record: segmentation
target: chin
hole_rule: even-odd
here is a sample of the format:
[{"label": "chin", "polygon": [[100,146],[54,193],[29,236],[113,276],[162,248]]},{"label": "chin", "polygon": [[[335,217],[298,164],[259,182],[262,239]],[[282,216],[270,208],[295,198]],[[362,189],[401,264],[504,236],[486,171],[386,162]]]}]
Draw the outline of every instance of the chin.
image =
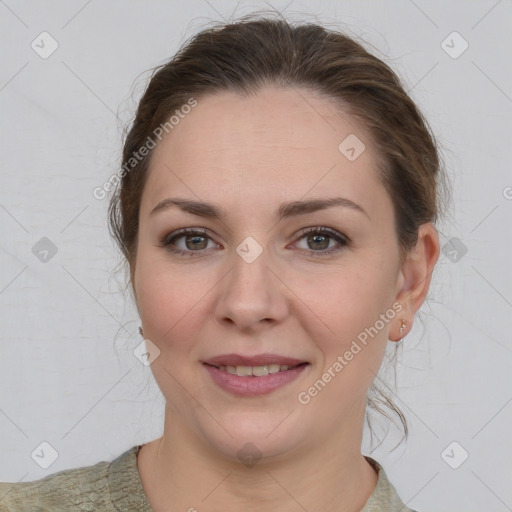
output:
[{"label": "chin", "polygon": [[267,461],[272,462],[285,457],[289,453],[298,448],[305,433],[293,429],[293,423],[290,419],[292,415],[288,416],[284,411],[280,415],[264,413],[245,412],[233,413],[219,421],[222,425],[226,425],[226,431],[215,422],[207,428],[202,428],[202,434],[208,444],[222,456],[232,462],[239,462],[248,466]]}]

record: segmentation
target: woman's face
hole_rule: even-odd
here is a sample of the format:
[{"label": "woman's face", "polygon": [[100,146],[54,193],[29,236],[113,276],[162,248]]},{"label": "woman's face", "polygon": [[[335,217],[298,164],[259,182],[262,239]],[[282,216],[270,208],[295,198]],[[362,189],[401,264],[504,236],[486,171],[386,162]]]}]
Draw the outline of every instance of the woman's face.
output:
[{"label": "woman's face", "polygon": [[[366,131],[352,118],[335,111],[333,104],[309,91],[268,87],[245,99],[227,92],[202,98],[155,149],[141,203],[134,286],[145,337],[161,350],[151,367],[166,399],[173,426],[233,459],[249,449],[265,456],[292,454],[325,442],[338,443],[361,436],[366,393],[380,365],[390,331],[398,332],[401,305],[395,302],[403,282],[391,199],[377,176],[377,156]],[[183,228],[200,229],[196,234],[176,234]],[[321,208],[315,202],[343,198]],[[181,201],[181,207],[170,202],[171,198]],[[316,233],[304,233],[310,228],[318,228]]]}]

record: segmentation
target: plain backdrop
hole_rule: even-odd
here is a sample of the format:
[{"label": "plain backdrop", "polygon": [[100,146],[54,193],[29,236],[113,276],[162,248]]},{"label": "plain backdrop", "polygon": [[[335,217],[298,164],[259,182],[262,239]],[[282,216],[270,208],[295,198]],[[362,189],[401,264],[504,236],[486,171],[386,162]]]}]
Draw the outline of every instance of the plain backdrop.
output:
[{"label": "plain backdrop", "polygon": [[[391,373],[387,381],[409,422],[410,438],[393,451],[401,433],[384,419],[374,416],[376,432],[384,442],[371,444],[366,431],[363,450],[381,463],[406,504],[423,512],[512,510],[510,421],[512,416],[512,320],[512,231],[510,227],[512,208],[511,139],[512,131],[512,75],[510,63],[512,7],[511,1],[304,1],[242,2],[213,0],[169,1],[4,1],[0,2],[1,220],[0,329],[0,481],[31,481],[61,470],[113,459],[131,446],[160,437],[163,425],[163,400],[150,371],[132,353],[141,342],[138,319],[113,242],[109,238],[106,217],[107,201],[94,198],[92,189],[103,184],[119,167],[123,126],[130,121],[152,68],[167,61],[186,39],[212,22],[232,19],[259,9],[278,9],[291,20],[316,21],[364,39],[375,53],[395,68],[429,121],[443,148],[443,157],[452,188],[452,206],[439,228],[443,249],[427,302],[399,351],[396,378]],[[43,452],[56,459],[45,469],[36,455]]]}]

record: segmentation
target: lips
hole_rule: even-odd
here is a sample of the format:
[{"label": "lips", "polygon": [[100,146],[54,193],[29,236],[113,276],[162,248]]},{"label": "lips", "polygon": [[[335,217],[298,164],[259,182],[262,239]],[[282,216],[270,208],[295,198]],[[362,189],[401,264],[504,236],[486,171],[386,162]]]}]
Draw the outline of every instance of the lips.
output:
[{"label": "lips", "polygon": [[222,366],[231,366],[235,367],[240,366],[253,367],[269,365],[276,365],[294,367],[308,362],[299,359],[273,354],[261,354],[253,356],[246,356],[232,353],[216,356],[203,361],[205,364],[219,368]]},{"label": "lips", "polygon": [[310,365],[307,361],[269,353],[252,356],[248,356],[237,354],[226,354],[213,357],[201,362],[215,384],[220,388],[233,395],[250,397],[268,394],[291,383],[306,371]]},{"label": "lips", "polygon": [[[288,385],[303,374],[308,369],[309,364],[305,363],[272,373],[268,373],[264,372],[259,375],[255,375],[254,371],[258,369],[263,369],[267,366],[258,366],[254,367],[242,366],[225,366],[217,367],[203,362],[203,366],[214,383],[223,390],[233,395],[249,397],[268,394]],[[235,369],[235,374],[231,373],[228,369]]]}]

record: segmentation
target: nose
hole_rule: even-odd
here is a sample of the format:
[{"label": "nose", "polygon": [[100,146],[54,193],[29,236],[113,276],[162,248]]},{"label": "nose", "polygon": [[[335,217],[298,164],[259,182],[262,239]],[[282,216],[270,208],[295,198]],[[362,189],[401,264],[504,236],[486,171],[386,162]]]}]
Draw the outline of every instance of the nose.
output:
[{"label": "nose", "polygon": [[258,258],[250,263],[246,261],[235,252],[231,260],[231,270],[222,281],[215,312],[218,321],[224,324],[229,324],[244,332],[257,332],[274,325],[281,323],[289,313],[289,300],[288,289],[278,276],[278,271],[274,268],[265,251]]}]

